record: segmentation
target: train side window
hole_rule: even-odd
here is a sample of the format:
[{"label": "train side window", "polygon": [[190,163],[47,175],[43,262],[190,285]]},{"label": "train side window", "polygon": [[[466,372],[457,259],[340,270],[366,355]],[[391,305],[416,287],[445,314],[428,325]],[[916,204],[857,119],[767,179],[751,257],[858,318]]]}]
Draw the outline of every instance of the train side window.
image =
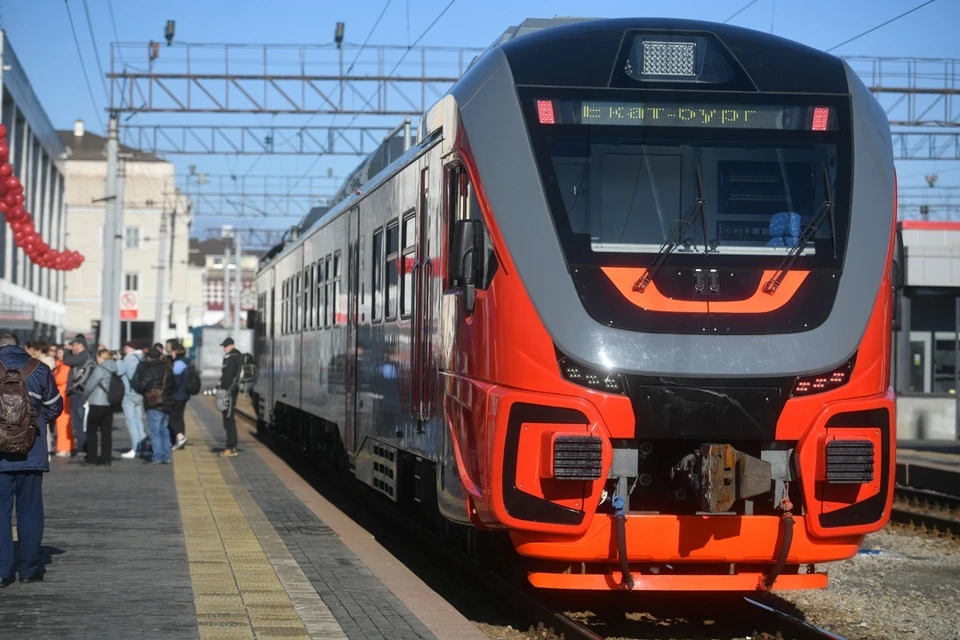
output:
[{"label": "train side window", "polygon": [[383,292],[382,288],[383,278],[383,229],[379,228],[374,232],[373,239],[372,254],[371,258],[372,262],[372,292],[373,300],[371,318],[373,322],[377,322],[382,319],[383,311]]},{"label": "train side window", "polygon": [[397,222],[393,222],[388,227],[386,233],[386,275],[385,298],[385,315],[387,320],[395,320],[397,316],[398,262],[399,240],[399,227]]},{"label": "train side window", "polygon": [[312,301],[309,293],[311,289],[310,282],[311,269],[308,265],[303,271],[302,312],[302,327],[304,331],[308,330],[310,327],[310,318],[309,311]]},{"label": "train side window", "polygon": [[281,310],[280,333],[281,336],[286,334],[286,314],[287,310],[286,306],[287,296],[287,283],[285,279],[281,284]]},{"label": "train side window", "polygon": [[400,314],[402,319],[409,318],[413,311],[414,290],[413,267],[415,260],[417,236],[415,210],[404,214],[402,226],[402,245],[403,249],[401,262],[400,299]]},{"label": "train side window", "polygon": [[330,268],[331,264],[331,257],[329,254],[325,259],[323,267],[325,283],[324,290],[326,305],[324,320],[324,326],[328,328],[331,324],[331,318],[333,305],[332,292],[331,272]]},{"label": "train side window", "polygon": [[333,254],[333,301],[332,324],[337,326],[341,308],[340,300],[341,278],[341,252],[338,251]]},{"label": "train side window", "polygon": [[302,302],[301,298],[302,286],[301,274],[298,272],[295,279],[294,300],[295,304],[294,315],[294,332],[300,331],[302,324],[301,314]]},{"label": "train side window", "polygon": [[326,308],[327,302],[323,295],[323,258],[317,260],[317,329],[323,329],[323,316],[326,312]]}]

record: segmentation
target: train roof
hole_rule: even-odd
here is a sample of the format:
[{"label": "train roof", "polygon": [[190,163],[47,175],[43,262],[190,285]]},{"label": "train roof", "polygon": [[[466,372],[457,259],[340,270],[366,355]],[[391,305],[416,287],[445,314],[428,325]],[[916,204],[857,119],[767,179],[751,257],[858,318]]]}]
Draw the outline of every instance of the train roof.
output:
[{"label": "train roof", "polygon": [[[496,45],[506,54],[516,85],[674,89],[693,90],[722,90],[799,93],[844,94],[849,92],[843,62],[835,56],[785,38],[746,28],[703,21],[665,18],[619,18],[594,20],[561,19],[551,28],[536,28],[539,22],[533,22],[520,37],[509,38]],[[663,36],[663,40],[682,40],[684,36],[700,37],[720,45],[718,50],[732,58],[745,77],[734,85],[728,86],[706,83],[619,83],[615,67],[624,60],[631,42],[626,39],[632,34]]]}]

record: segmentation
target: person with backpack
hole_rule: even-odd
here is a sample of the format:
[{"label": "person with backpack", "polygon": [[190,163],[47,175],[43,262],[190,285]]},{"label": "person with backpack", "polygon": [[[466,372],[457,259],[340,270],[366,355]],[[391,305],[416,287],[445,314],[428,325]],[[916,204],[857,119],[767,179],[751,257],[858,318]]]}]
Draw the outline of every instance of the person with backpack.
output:
[{"label": "person with backpack", "polygon": [[172,372],[175,378],[174,397],[173,409],[170,414],[170,425],[171,437],[175,439],[172,446],[173,450],[181,449],[188,441],[185,432],[185,423],[184,419],[185,407],[190,395],[188,388],[188,370],[190,363],[186,359],[186,349],[176,340],[167,340],[166,345],[166,352],[172,360]]},{"label": "person with backpack", "polygon": [[[89,406],[87,425],[87,452],[84,464],[100,466],[111,466],[112,456],[112,438],[113,416],[123,399],[125,392],[124,384],[118,374],[117,362],[112,351],[104,349],[97,352],[97,366],[90,375],[84,389],[84,398]],[[102,444],[102,450],[98,450],[98,444]]]},{"label": "person with backpack", "polygon": [[79,455],[85,448],[86,435],[85,430],[85,404],[83,398],[83,390],[86,380],[95,364],[87,348],[87,344],[84,336],[79,333],[69,344],[63,359],[64,364],[70,368],[70,375],[67,387],[67,396],[69,403],[71,418],[71,425],[74,438],[75,454]]},{"label": "person with backpack", "polygon": [[242,365],[242,355],[235,347],[235,343],[231,337],[227,337],[221,344],[224,350],[224,355],[219,386],[217,396],[217,404],[223,416],[223,423],[226,434],[225,449],[218,455],[222,457],[234,457],[238,456],[237,447],[237,432],[234,412],[237,402]]},{"label": "person with backpack", "polygon": [[169,430],[169,418],[174,404],[173,397],[175,381],[171,368],[163,361],[161,351],[152,347],[147,354],[146,360],[140,364],[132,380],[132,388],[143,396],[152,449],[152,463],[157,464],[171,462],[171,442]]},{"label": "person with backpack", "polygon": [[[42,436],[48,425],[59,416],[63,408],[63,401],[48,367],[27,354],[20,346],[16,334],[0,330],[0,439],[0,589],[13,584],[16,571],[22,584],[43,581],[40,553],[44,524],[42,493],[43,473],[49,471],[49,465],[46,438]],[[19,568],[15,563],[12,520],[14,504],[17,509],[17,532],[19,555]]]},{"label": "person with backpack", "polygon": [[147,437],[144,421],[143,396],[132,388],[132,380],[143,358],[143,352],[132,342],[127,342],[124,346],[122,359],[118,365],[118,371],[123,381],[126,391],[121,405],[131,442],[131,449],[120,456],[125,459],[132,459],[144,453]]}]

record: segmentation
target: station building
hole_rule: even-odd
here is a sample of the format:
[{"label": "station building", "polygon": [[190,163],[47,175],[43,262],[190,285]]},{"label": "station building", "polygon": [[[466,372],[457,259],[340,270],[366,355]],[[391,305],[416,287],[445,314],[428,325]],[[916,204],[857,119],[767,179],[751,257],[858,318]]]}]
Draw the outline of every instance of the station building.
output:
[{"label": "station building", "polygon": [[[25,207],[32,215],[37,230],[49,246],[56,249],[65,249],[65,224],[63,156],[65,150],[55,129],[37,98],[5,32],[0,30],[0,94],[2,98],[2,121],[8,130],[9,161],[24,187]],[[42,268],[32,263],[13,241],[13,235],[7,223],[0,218],[0,327],[14,330],[22,340],[39,339],[54,341],[59,339],[65,327],[64,289],[66,272]],[[68,247],[87,255],[79,246]]]},{"label": "station building", "polygon": [[957,408],[959,398],[957,393],[958,333],[960,329],[960,222],[906,220],[899,223],[903,249],[903,286],[899,303],[899,328],[895,330],[892,375],[894,388],[898,395],[898,438],[905,439],[955,440],[960,436]]},{"label": "station building", "polygon": [[[132,302],[121,307],[121,340],[149,341],[153,339],[159,300],[161,328],[157,334],[161,340],[187,335],[190,328],[202,324],[200,275],[188,268],[190,233],[192,222],[190,201],[175,188],[174,164],[156,156],[124,145],[119,146],[119,188],[123,204],[122,290],[113,294]],[[68,275],[66,296],[67,326],[69,332],[95,333],[101,316],[103,257],[103,231],[106,214],[104,198],[107,166],[106,138],[88,130],[82,120],[76,120],[73,130],[59,131],[59,138],[66,150],[64,173],[66,184],[65,199],[68,213],[67,230],[70,243],[84,247],[87,258],[82,266]],[[158,289],[161,266],[163,270],[162,293]]]}]

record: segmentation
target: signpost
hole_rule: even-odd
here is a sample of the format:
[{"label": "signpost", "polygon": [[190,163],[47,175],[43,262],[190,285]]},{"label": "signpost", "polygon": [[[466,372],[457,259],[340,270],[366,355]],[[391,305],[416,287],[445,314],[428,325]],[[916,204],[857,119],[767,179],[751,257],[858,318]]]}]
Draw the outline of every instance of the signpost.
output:
[{"label": "signpost", "polygon": [[123,291],[120,297],[120,320],[134,320],[138,319],[138,294],[134,291]]},{"label": "signpost", "polygon": [[131,328],[130,321],[138,319],[138,293],[135,291],[122,291],[120,298],[120,320],[125,321],[125,341],[131,340]]}]

